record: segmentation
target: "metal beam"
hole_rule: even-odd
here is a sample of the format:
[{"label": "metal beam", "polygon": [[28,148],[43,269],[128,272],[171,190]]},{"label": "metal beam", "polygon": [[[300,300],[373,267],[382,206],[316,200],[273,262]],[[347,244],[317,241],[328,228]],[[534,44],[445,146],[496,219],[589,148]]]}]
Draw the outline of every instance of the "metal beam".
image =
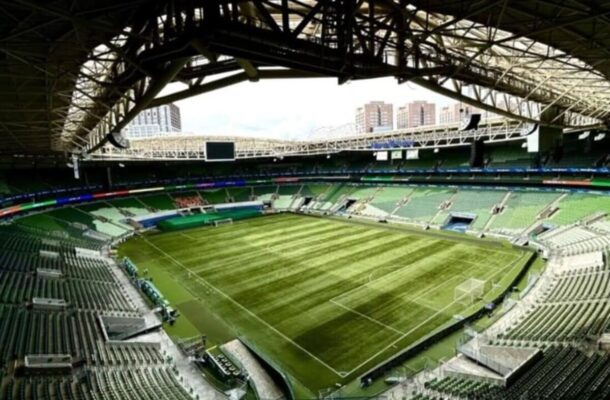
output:
[{"label": "metal beam", "polygon": [[[167,84],[173,80],[186,64],[188,61],[187,57],[174,60],[170,63],[162,74],[156,79],[155,79],[146,92],[138,101],[134,107],[126,113],[123,117],[112,129],[108,134],[112,134],[119,133],[122,129],[126,127],[129,122],[138,115],[138,113],[145,109],[164,88]],[[100,148],[108,142],[110,138],[106,137],[98,143],[86,151],[89,154]]]},{"label": "metal beam", "polygon": [[[148,108],[158,106],[175,102],[199,95],[250,80],[248,73],[242,72],[210,82],[189,88],[185,90],[155,99],[149,103]],[[291,70],[260,70],[258,73],[258,79],[289,79],[312,78],[321,78],[325,76],[313,73]]]}]

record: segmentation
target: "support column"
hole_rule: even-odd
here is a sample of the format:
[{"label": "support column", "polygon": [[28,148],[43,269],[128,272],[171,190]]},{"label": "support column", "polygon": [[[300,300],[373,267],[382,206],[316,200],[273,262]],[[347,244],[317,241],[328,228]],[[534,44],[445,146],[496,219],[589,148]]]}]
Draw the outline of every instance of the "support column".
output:
[{"label": "support column", "polygon": [[113,186],[112,179],[111,167],[109,166],[107,167],[106,168],[106,178],[104,184],[105,189],[107,190],[111,190]]},{"label": "support column", "polygon": [[546,126],[543,124],[546,122],[550,123],[552,121],[563,111],[557,107],[551,107],[544,112],[541,117],[541,124],[535,132],[531,134],[536,136],[528,140],[528,147],[531,151],[531,142],[537,142],[537,152],[535,160],[536,167],[541,167],[545,165],[549,162],[559,162],[563,156],[563,133],[562,128]]},{"label": "support column", "polygon": [[[541,125],[539,128],[539,152],[541,155],[548,154],[554,154],[557,150],[563,146],[563,140],[562,129],[560,128],[545,126]],[[542,123],[553,121],[562,111],[559,107],[551,107],[544,112],[541,117]]]}]

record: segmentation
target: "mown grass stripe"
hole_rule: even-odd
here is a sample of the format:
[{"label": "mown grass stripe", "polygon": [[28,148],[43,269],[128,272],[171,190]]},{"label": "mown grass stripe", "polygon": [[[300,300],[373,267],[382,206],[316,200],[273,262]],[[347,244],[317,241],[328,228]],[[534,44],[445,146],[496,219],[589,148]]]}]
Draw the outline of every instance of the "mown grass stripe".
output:
[{"label": "mown grass stripe", "polygon": [[142,269],[150,268],[152,277],[159,270],[188,290],[199,304],[214,311],[235,331],[251,340],[280,363],[285,372],[295,376],[313,390],[344,382],[342,372],[354,374],[388,356],[394,346],[405,346],[429,332],[452,321],[453,315],[462,312],[465,306],[453,303],[453,287],[469,277],[490,278],[509,268],[511,262],[519,263],[515,252],[504,247],[481,244],[474,239],[465,240],[377,225],[346,222],[342,220],[285,215],[274,215],[214,228],[207,227],[146,237],[159,251],[139,238],[128,242],[129,254]]},{"label": "mown grass stripe", "polygon": [[[273,258],[260,258],[247,266],[243,266],[231,272],[231,274],[241,274],[244,267],[259,270],[266,266],[268,267],[255,276],[247,278],[245,282],[239,282],[247,288],[248,279],[255,279],[260,275],[264,280],[268,274],[278,271],[285,273],[281,278],[286,279],[298,273],[301,281],[305,281],[308,277],[302,274],[315,273],[314,268],[314,257],[304,260],[303,255],[311,252],[319,254],[319,257],[327,257],[331,250],[335,255],[344,248],[351,249],[354,244],[361,245],[368,243],[374,234],[365,231],[353,236],[353,241],[349,243],[337,244],[336,240],[337,236],[336,229],[326,237],[316,239],[316,246],[304,247],[296,253],[289,251],[282,253],[280,251],[272,252]],[[267,250],[266,255],[270,254]]]},{"label": "mown grass stripe", "polygon": [[[317,239],[324,239],[332,235],[336,235],[338,231],[341,232],[348,231],[345,229],[339,229],[332,227],[320,227],[316,229],[304,232],[300,231],[292,234],[284,234],[272,235],[254,243],[249,242],[248,240],[240,239],[236,245],[231,246],[223,245],[224,251],[214,252],[214,260],[207,260],[201,268],[206,270],[211,268],[217,263],[221,269],[225,265],[230,266],[236,259],[238,263],[251,261],[249,259],[256,259],[268,252],[269,247],[278,248],[289,248],[299,246],[301,243],[306,244],[311,242],[313,237]],[[196,255],[191,258],[185,258],[186,261],[200,258]],[[366,233],[366,230],[361,231]]]}]

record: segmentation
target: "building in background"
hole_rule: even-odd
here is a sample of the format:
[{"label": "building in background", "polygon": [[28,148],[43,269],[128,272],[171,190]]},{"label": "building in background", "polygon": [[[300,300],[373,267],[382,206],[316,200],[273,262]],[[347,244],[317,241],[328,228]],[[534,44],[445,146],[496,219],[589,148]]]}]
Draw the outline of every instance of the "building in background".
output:
[{"label": "building in background", "polygon": [[126,127],[123,131],[128,138],[150,137],[173,132],[181,132],[181,117],[179,107],[172,103],[147,109],[139,113]]},{"label": "building in background", "polygon": [[416,127],[436,124],[436,104],[425,101],[414,101],[404,105],[404,106],[398,108],[397,115],[397,128],[400,129]]},{"label": "building in background", "polygon": [[454,103],[448,106],[442,107],[439,113],[439,124],[455,123],[459,123],[464,119],[470,117],[470,115],[480,113],[484,119],[486,114],[479,109],[475,107],[468,104],[457,102],[459,103]]},{"label": "building in background", "polygon": [[394,126],[393,105],[384,103],[383,101],[374,101],[366,104],[362,107],[357,108],[355,121],[356,127],[356,132],[361,133],[380,132],[392,130]]}]

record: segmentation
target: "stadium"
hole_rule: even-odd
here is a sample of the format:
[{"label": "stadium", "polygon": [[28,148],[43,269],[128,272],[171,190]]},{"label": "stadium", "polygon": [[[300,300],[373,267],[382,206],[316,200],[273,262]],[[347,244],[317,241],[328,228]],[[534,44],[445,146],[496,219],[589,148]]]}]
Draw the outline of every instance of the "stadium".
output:
[{"label": "stadium", "polygon": [[[610,399],[610,22],[610,5],[603,2],[562,1],[298,0],[0,1],[0,399],[162,399],[166,400],[393,399]],[[195,134],[127,135],[141,114],[165,106],[170,120],[174,102],[210,95],[247,81],[320,79],[332,77],[338,85],[386,76],[459,102],[461,110],[456,120],[303,139],[257,137]]]}]

